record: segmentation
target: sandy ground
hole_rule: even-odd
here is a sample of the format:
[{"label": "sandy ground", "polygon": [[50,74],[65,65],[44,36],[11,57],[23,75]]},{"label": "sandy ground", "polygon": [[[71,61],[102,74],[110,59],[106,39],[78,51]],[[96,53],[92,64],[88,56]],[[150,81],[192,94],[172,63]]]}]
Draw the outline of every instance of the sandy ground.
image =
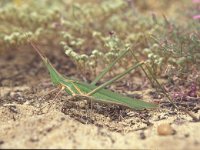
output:
[{"label": "sandy ground", "polygon": [[[119,132],[115,132],[111,131],[107,128],[99,127],[92,124],[82,124],[81,122],[74,120],[71,116],[65,115],[59,111],[53,110],[45,114],[39,115],[35,113],[36,109],[32,106],[28,105],[19,105],[0,107],[0,119],[1,123],[0,130],[0,138],[1,148],[115,148],[126,148],[149,149],[198,149],[200,145],[199,137],[200,133],[199,129],[200,123],[195,123],[187,121],[187,117],[183,119],[177,121],[177,117],[170,117],[167,119],[153,122],[153,125],[144,130],[141,130],[129,132],[123,131]],[[157,126],[162,123],[171,123],[173,128],[177,131],[175,135],[159,136],[157,132]]]},{"label": "sandy ground", "polygon": [[[1,76],[0,95],[0,148],[110,148],[115,149],[119,148],[142,149],[200,149],[200,122],[195,122],[188,116],[180,112],[175,111],[172,107],[162,107],[154,111],[144,111],[140,112],[115,106],[108,106],[100,104],[93,104],[93,109],[89,109],[89,104],[85,101],[77,101],[70,100],[68,96],[63,93],[60,97],[53,101],[52,95],[41,98],[46,92],[53,88],[48,79],[48,75],[43,66],[39,59],[35,61],[34,55],[30,55],[30,59],[25,59],[27,54],[12,56],[15,54],[8,54],[1,56],[0,71]],[[165,136],[159,135],[158,128],[159,124],[166,124],[169,123],[173,131]],[[140,91],[139,94],[143,93],[143,98],[151,97],[150,93],[148,88],[148,92]],[[199,109],[193,112],[196,116],[200,115]],[[199,99],[196,104],[199,108]]]}]

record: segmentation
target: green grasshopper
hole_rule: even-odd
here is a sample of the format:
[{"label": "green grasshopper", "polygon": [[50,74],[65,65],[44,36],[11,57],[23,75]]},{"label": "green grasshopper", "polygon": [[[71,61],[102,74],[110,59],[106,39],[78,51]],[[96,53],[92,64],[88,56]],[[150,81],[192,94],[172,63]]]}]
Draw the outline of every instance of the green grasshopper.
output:
[{"label": "green grasshopper", "polygon": [[157,108],[157,104],[150,103],[135,99],[116,93],[106,89],[103,89],[108,85],[119,79],[128,73],[140,66],[144,64],[144,62],[137,63],[137,64],[131,67],[124,72],[118,75],[112,79],[99,86],[96,86],[96,84],[105,74],[120,58],[124,55],[127,51],[123,53],[111,64],[90,84],[71,79],[63,76],[59,73],[57,71],[52,65],[47,58],[42,55],[38,47],[32,42],[30,42],[32,46],[35,50],[40,56],[48,70],[52,81],[54,85],[60,87],[61,90],[65,90],[68,94],[78,98],[89,98],[97,102],[104,103],[115,104],[127,107],[136,110],[153,109]]}]

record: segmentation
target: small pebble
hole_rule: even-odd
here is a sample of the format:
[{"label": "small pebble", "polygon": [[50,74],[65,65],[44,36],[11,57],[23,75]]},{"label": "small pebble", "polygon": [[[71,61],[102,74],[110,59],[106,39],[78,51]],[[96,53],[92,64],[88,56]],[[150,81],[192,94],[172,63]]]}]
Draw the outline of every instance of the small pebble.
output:
[{"label": "small pebble", "polygon": [[163,123],[165,124],[161,124],[157,127],[157,131],[158,135],[164,136],[171,135],[175,134],[175,130],[169,125],[171,124]]},{"label": "small pebble", "polygon": [[158,116],[158,120],[162,120],[167,118],[167,114],[161,114]]},{"label": "small pebble", "polygon": [[30,139],[31,142],[38,142],[39,140],[40,139],[36,136],[32,136]]},{"label": "small pebble", "polygon": [[185,137],[186,138],[187,138],[191,135],[188,133],[184,135]]},{"label": "small pebble", "polygon": [[0,145],[4,144],[4,141],[2,140],[0,140]]},{"label": "small pebble", "polygon": [[81,108],[86,108],[87,106],[87,101],[81,101],[76,104]]},{"label": "small pebble", "polygon": [[12,98],[17,99],[23,95],[19,92],[10,92],[11,99]]},{"label": "small pebble", "polygon": [[65,117],[61,117],[60,120],[63,121],[65,120]]},{"label": "small pebble", "polygon": [[17,106],[12,105],[14,106],[11,106],[9,107],[10,111],[17,114],[18,112],[18,111],[16,107]]},{"label": "small pebble", "polygon": [[141,139],[146,139],[146,137],[143,131],[142,133],[141,131],[140,136]]}]

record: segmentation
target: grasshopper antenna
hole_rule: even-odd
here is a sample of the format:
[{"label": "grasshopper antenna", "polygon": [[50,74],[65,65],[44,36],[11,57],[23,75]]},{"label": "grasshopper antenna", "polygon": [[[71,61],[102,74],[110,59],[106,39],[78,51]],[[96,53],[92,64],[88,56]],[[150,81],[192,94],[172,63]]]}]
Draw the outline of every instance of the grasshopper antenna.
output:
[{"label": "grasshopper antenna", "polygon": [[40,50],[36,45],[35,43],[31,41],[30,43],[31,45],[34,49],[40,56],[44,61],[45,58],[40,51]]}]

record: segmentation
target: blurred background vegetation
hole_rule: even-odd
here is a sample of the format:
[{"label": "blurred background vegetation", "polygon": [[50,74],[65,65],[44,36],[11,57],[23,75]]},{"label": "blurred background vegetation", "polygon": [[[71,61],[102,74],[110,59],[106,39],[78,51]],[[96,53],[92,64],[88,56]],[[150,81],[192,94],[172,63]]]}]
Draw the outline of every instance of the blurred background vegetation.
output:
[{"label": "blurred background vegetation", "polygon": [[[23,49],[27,48],[28,40],[33,40],[38,41],[39,45],[45,46],[45,49],[51,49],[52,51],[61,50],[66,54],[66,58],[70,59],[76,64],[77,70],[83,74],[90,72],[93,76],[117,57],[123,51],[129,49],[133,50],[138,59],[147,61],[156,77],[165,76],[171,77],[175,75],[181,77],[185,76],[187,77],[194,73],[192,80],[200,84],[199,74],[200,53],[199,49],[200,43],[199,20],[195,20],[191,17],[197,14],[199,10],[200,4],[195,4],[188,0],[175,1],[171,0],[164,0],[160,1],[156,0],[94,0],[61,0],[57,1],[43,0],[0,0],[0,49],[1,55],[7,51],[17,51],[17,49]],[[136,61],[129,54],[119,62],[117,68],[121,67],[126,69]]]}]

